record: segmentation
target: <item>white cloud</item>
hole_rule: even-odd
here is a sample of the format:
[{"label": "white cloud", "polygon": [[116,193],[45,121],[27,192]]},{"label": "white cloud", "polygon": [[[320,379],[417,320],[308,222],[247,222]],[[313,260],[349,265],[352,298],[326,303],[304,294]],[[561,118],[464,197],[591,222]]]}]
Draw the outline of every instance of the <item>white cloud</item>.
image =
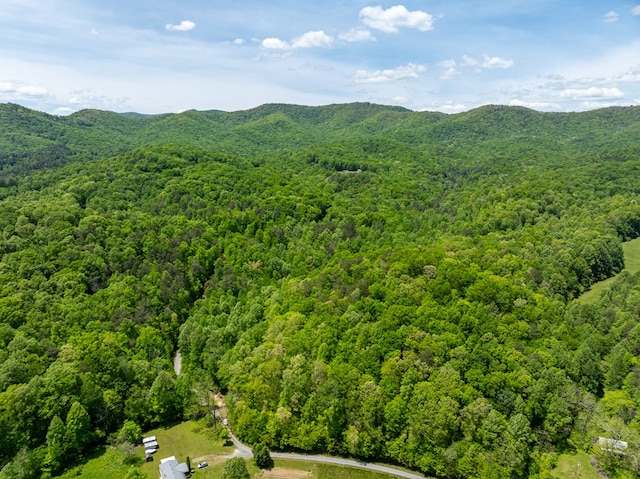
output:
[{"label": "white cloud", "polygon": [[624,93],[616,87],[611,88],[603,87],[590,87],[588,88],[571,88],[565,89],[559,92],[560,97],[573,99],[590,98],[620,98],[624,97]]},{"label": "white cloud", "polygon": [[488,69],[507,69],[513,66],[513,61],[500,58],[501,57],[489,57],[485,55],[484,60],[482,67]]},{"label": "white cloud", "polygon": [[350,43],[366,41],[375,41],[376,39],[369,30],[363,29],[352,29],[347,32],[342,33],[339,35],[339,39]]},{"label": "white cloud", "polygon": [[507,69],[513,67],[514,62],[511,60],[504,59],[500,57],[490,57],[484,54],[484,58],[482,62],[471,57],[465,54],[462,58],[460,65],[462,67],[474,67],[479,73],[483,69]]},{"label": "white cloud", "polygon": [[69,107],[58,107],[53,110],[53,114],[58,115],[67,115],[75,111],[75,110]]},{"label": "white cloud", "polygon": [[619,19],[619,14],[614,11],[610,11],[604,15],[604,21],[607,23],[614,23],[618,21]]},{"label": "white cloud", "polygon": [[333,37],[327,35],[324,31],[320,30],[321,31],[312,31],[308,32],[297,38],[293,40],[292,44],[292,48],[303,48],[322,47],[327,48],[331,46],[333,42]]},{"label": "white cloud", "polygon": [[286,42],[277,38],[267,38],[262,41],[261,46],[266,49],[273,50],[287,50],[292,47]]},{"label": "white cloud", "polygon": [[385,10],[380,6],[370,7],[363,8],[360,12],[360,16],[364,24],[372,28],[388,33],[396,33],[400,27],[412,28],[421,31],[427,31],[433,29],[433,16],[423,11],[409,11],[402,5],[397,5]]},{"label": "white cloud", "polygon": [[246,43],[244,39],[240,38],[236,38],[233,42],[233,44],[238,45],[242,45]]},{"label": "white cloud", "polygon": [[520,106],[536,110],[560,109],[562,107],[556,103],[536,101],[524,101],[517,99],[512,99],[509,104],[512,106]]},{"label": "white cloud", "polygon": [[461,104],[457,104],[449,103],[434,107],[434,111],[439,111],[445,113],[451,114],[455,113],[459,113],[468,109],[467,105]]},{"label": "white cloud", "polygon": [[446,60],[438,63],[438,64],[443,70],[441,76],[442,79],[450,79],[456,76],[456,75],[460,74],[460,70],[457,69],[457,64],[455,60]]},{"label": "white cloud", "polygon": [[193,22],[188,20],[183,20],[177,25],[170,24],[166,24],[165,28],[166,30],[175,31],[188,31],[192,30],[196,27],[196,23]]},{"label": "white cloud", "polygon": [[465,54],[462,58],[462,63],[461,65],[465,67],[477,66],[479,62],[471,57]]},{"label": "white cloud", "polygon": [[127,106],[128,98],[116,98],[88,89],[79,89],[71,92],[71,94],[66,103],[74,110],[85,108],[97,108],[107,110],[124,110]]},{"label": "white cloud", "polygon": [[48,93],[47,89],[41,87],[31,86],[21,86],[16,89],[17,93],[21,95],[28,96],[43,96]]},{"label": "white cloud", "polygon": [[631,12],[634,16],[640,15],[640,5],[634,7]]},{"label": "white cloud", "polygon": [[264,49],[271,50],[278,50],[283,51],[301,48],[306,48],[321,47],[328,48],[332,46],[334,40],[335,39],[321,30],[319,31],[310,31],[305,33],[299,37],[295,38],[291,43],[285,41],[274,37],[264,39],[261,44]]},{"label": "white cloud", "polygon": [[407,78],[418,78],[420,74],[426,71],[426,66],[417,64],[409,63],[409,64],[390,69],[371,71],[360,70],[356,72],[356,77],[355,79],[357,83],[379,83],[391,81],[395,81]]},{"label": "white cloud", "polygon": [[3,81],[5,82],[0,82],[0,94],[5,94],[9,97],[15,99],[26,98],[43,97],[47,95],[48,91],[46,88],[25,84]]},{"label": "white cloud", "polygon": [[398,104],[407,104],[409,101],[410,100],[406,97],[402,96],[397,96],[393,98],[393,101]]}]

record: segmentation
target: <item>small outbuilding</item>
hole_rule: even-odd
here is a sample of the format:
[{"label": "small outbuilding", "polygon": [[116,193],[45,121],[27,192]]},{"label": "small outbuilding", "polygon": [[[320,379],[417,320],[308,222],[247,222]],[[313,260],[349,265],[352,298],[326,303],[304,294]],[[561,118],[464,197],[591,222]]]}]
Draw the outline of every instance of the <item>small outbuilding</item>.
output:
[{"label": "small outbuilding", "polygon": [[597,443],[601,448],[603,450],[619,454],[625,454],[625,452],[628,447],[628,443],[624,441],[609,438],[601,437],[597,437]]}]

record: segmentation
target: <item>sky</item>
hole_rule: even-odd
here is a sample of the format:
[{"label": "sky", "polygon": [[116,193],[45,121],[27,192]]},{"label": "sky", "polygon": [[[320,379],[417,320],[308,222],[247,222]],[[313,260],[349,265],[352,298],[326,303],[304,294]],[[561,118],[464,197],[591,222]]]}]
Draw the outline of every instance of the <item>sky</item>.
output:
[{"label": "sky", "polygon": [[640,0],[394,0],[389,2],[353,0],[0,0],[0,102],[12,102],[49,113],[63,115],[87,108],[151,114],[189,110],[246,110],[267,103],[311,105],[358,102],[398,105],[416,111],[462,112],[487,104],[518,105],[541,111],[581,111],[610,106],[640,105]]}]

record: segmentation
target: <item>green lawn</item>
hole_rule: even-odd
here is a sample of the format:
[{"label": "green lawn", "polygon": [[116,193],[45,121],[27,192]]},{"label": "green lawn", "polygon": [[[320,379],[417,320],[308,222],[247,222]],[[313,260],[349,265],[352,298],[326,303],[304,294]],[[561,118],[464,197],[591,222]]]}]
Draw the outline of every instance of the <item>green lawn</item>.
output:
[{"label": "green lawn", "polygon": [[[234,447],[224,447],[220,441],[215,437],[213,430],[205,426],[203,422],[188,421],[169,427],[164,427],[144,432],[145,436],[156,435],[160,448],[154,456],[154,462],[143,463],[144,450],[141,445],[135,449],[139,459],[138,467],[152,479],[159,476],[158,466],[162,457],[175,456],[178,461],[183,462],[189,455],[194,469],[199,460],[205,460],[210,463],[210,467],[198,470],[194,477],[198,479],[211,479],[221,477],[223,459],[218,458],[216,463],[216,457],[233,454]],[[123,464],[121,453],[113,447],[98,449],[94,454],[90,455],[86,463],[71,470],[62,476],[63,479],[79,478],[84,479],[124,479],[131,466]]]},{"label": "green lawn", "polygon": [[[640,270],[640,238],[636,238],[636,239],[623,243],[623,247],[625,262],[625,270],[632,274]],[[617,276],[612,277],[592,285],[590,290],[581,295],[577,300],[583,302],[587,302],[598,297],[602,291],[609,287],[615,280]]]},{"label": "green lawn", "polygon": [[585,451],[580,451],[573,454],[561,454],[558,458],[556,467],[552,470],[552,474],[559,479],[600,479],[602,478],[592,465],[590,461],[590,457]]},{"label": "green lawn", "polygon": [[308,461],[276,459],[274,460],[276,468],[296,469],[309,472],[309,479],[400,479],[399,477],[367,470],[356,468],[317,463]]}]

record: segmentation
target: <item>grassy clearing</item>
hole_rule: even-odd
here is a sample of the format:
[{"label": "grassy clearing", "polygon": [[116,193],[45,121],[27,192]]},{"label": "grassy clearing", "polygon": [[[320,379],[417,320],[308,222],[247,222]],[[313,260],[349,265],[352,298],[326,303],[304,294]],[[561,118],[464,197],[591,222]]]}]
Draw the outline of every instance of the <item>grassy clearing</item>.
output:
[{"label": "grassy clearing", "polygon": [[[636,238],[636,239],[623,243],[623,247],[625,262],[625,270],[632,274],[640,270],[640,238]],[[582,294],[577,300],[583,302],[587,302],[592,300],[598,298],[601,292],[610,287],[617,277],[617,275],[592,285],[590,290]]]},{"label": "grassy clearing", "polygon": [[558,458],[557,465],[551,472],[554,477],[565,479],[601,479],[601,477],[592,465],[590,461],[590,457],[585,451],[579,451],[573,454],[561,454]]},{"label": "grassy clearing", "polygon": [[103,447],[88,456],[88,460],[85,464],[73,468],[61,477],[65,479],[77,478],[96,479],[115,479],[124,478],[131,466],[126,465],[122,463],[122,459],[119,452],[112,448],[105,448]]},{"label": "grassy clearing", "polygon": [[[207,426],[202,422],[189,421],[172,426],[160,428],[145,432],[145,435],[153,435],[157,437],[160,448],[154,456],[154,461],[149,463],[143,461],[144,451],[141,445],[135,449],[139,460],[137,467],[143,471],[150,478],[155,478],[159,476],[158,466],[162,457],[174,456],[181,462],[186,461],[187,456],[191,458],[192,467],[196,468],[198,461],[207,461],[210,465],[194,474],[195,479],[212,479],[221,477],[224,460],[222,456],[230,455],[234,452],[234,447],[225,447],[215,436],[215,431]],[[121,452],[111,447],[103,447],[90,456],[84,464],[69,471],[61,477],[65,479],[77,478],[84,479],[124,479],[131,466],[123,464]]]},{"label": "grassy clearing", "polygon": [[[156,435],[160,448],[154,455],[154,462],[144,463],[141,468],[151,479],[158,475],[158,467],[161,458],[175,456],[178,461],[184,462],[188,456],[191,460],[192,468],[196,468],[198,462],[207,461],[211,466],[198,471],[194,476],[201,479],[220,477],[220,475],[214,475],[216,464],[224,461],[217,456],[231,455],[234,451],[234,447],[224,447],[214,435],[213,429],[208,428],[201,422],[188,421],[171,427],[163,427],[146,432],[144,436]],[[141,447],[140,453],[142,458],[143,452]],[[220,464],[220,473],[223,468]]]}]

